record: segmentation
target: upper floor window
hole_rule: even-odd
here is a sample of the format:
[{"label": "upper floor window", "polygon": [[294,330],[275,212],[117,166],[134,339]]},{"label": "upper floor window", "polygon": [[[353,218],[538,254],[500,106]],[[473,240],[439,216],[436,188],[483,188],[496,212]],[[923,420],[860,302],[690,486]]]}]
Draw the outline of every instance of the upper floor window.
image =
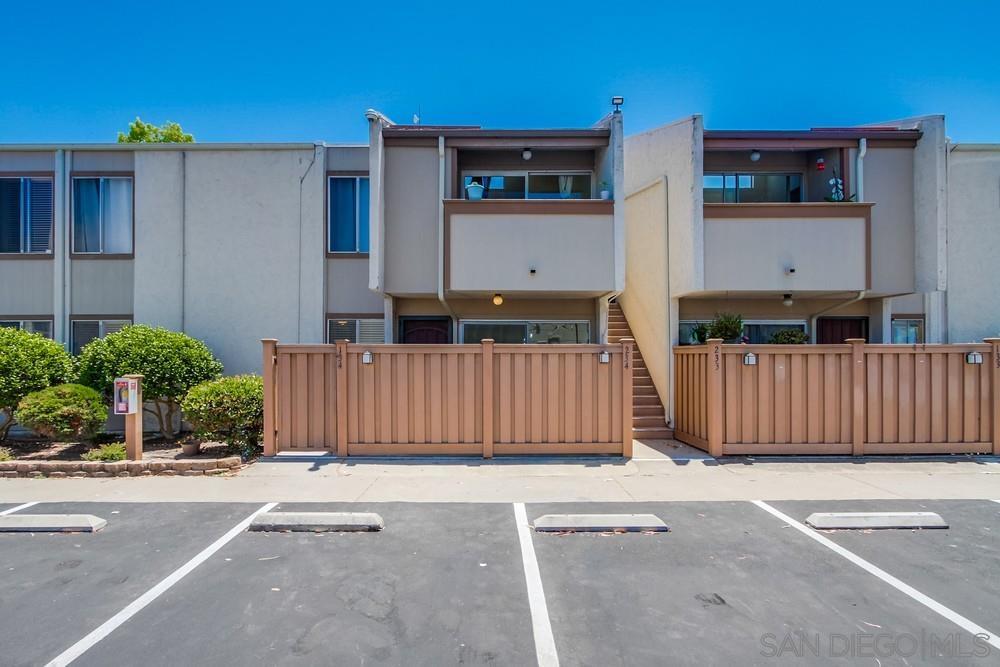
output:
[{"label": "upper floor window", "polygon": [[133,185],[131,177],[73,177],[73,221],[72,252],[84,254],[131,254],[133,250],[133,198],[132,191]]},{"label": "upper floor window", "polygon": [[463,191],[466,198],[470,200],[469,189],[474,183],[483,187],[481,199],[592,199],[592,175],[588,172],[512,172],[480,173],[470,172],[465,175],[463,181]]},{"label": "upper floor window", "polygon": [[369,253],[369,177],[347,177],[334,176],[328,179],[328,253]]},{"label": "upper floor window", "polygon": [[802,201],[802,175],[795,173],[714,173],[703,175],[704,203],[798,203]]},{"label": "upper floor window", "polygon": [[51,178],[20,177],[2,177],[0,181],[0,253],[51,253],[53,221],[53,182]]}]

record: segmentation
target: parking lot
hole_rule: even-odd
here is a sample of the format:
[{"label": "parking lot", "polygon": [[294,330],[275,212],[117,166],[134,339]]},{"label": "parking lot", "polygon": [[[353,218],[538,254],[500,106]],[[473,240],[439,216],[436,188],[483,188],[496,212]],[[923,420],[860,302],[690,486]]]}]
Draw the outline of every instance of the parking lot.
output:
[{"label": "parking lot", "polygon": [[[545,665],[768,664],[855,662],[861,664],[1000,664],[1000,644],[991,631],[1000,629],[1000,502],[937,501],[836,501],[502,504],[428,503],[279,504],[280,511],[372,511],[384,517],[385,530],[375,533],[254,533],[243,530],[250,515],[266,507],[258,503],[54,503],[0,505],[19,514],[89,513],[108,520],[97,534],[0,534],[5,575],[0,582],[0,663],[108,665],[246,664],[446,664]],[[671,532],[652,534],[547,534],[518,529],[518,511],[530,521],[549,513],[651,513],[666,521]],[[932,511],[950,522],[947,530],[813,531],[800,523],[811,513],[835,511]],[[980,629],[991,633],[990,640],[974,635]]]}]

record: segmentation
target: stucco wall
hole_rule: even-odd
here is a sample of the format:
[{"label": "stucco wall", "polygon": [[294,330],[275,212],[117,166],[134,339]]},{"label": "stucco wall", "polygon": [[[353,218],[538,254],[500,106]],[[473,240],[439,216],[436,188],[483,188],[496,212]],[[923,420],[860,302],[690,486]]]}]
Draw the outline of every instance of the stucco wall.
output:
[{"label": "stucco wall", "polygon": [[0,263],[0,312],[0,318],[12,315],[53,315],[53,260],[44,259],[36,260],[12,259],[2,259]]},{"label": "stucco wall", "polygon": [[368,288],[368,258],[327,258],[326,263],[326,313],[382,313],[384,308],[382,297]]},{"label": "stucco wall", "polygon": [[369,168],[369,148],[366,144],[356,146],[328,146],[325,150],[325,170],[330,171],[362,171],[367,172]]},{"label": "stucco wall", "polygon": [[1000,290],[997,286],[996,275],[997,259],[1000,255],[1000,145],[965,147],[959,144],[948,156],[948,185],[947,302],[948,340],[954,343],[979,341],[986,337],[1000,336]]},{"label": "stucco wall", "polygon": [[869,148],[864,161],[864,201],[876,203],[872,210],[871,248],[872,252],[872,292],[884,294],[900,294],[915,291],[914,203],[914,157],[912,148]]},{"label": "stucco wall", "polygon": [[71,263],[71,315],[126,315],[133,313],[133,260],[128,259],[103,260],[99,259],[73,259]]},{"label": "stucco wall", "polygon": [[[821,219],[805,218],[705,219],[705,290],[768,291],[835,291],[864,289],[866,281],[866,223],[864,218]],[[785,267],[795,267],[795,274],[786,274]]]},{"label": "stucco wall", "polygon": [[[450,289],[457,291],[517,291],[606,292],[614,289],[613,220],[612,215],[500,214],[456,214],[450,217]],[[533,267],[537,271],[534,276],[529,272]]]},{"label": "stucco wall", "polygon": [[390,146],[385,148],[384,205],[384,227],[385,231],[384,254],[385,292],[393,294],[437,294],[438,256],[439,163],[437,148]]},{"label": "stucco wall", "polygon": [[134,153],[131,150],[127,151],[74,151],[73,171],[134,171]]},{"label": "stucco wall", "polygon": [[204,340],[224,363],[226,373],[261,372],[260,338],[273,337],[286,342],[322,342],[324,333],[324,156],[322,147],[315,150],[252,150],[188,151],[186,160],[143,153],[137,161],[136,221],[137,231],[135,306],[135,321],[168,324],[180,314],[185,332]]}]

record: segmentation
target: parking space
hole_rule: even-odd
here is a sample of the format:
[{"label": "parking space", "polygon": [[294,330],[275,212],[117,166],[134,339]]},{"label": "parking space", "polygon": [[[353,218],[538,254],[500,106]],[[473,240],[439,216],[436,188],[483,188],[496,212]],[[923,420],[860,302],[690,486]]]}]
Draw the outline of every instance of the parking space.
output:
[{"label": "parking space", "polygon": [[51,659],[127,605],[255,509],[259,505],[200,503],[174,504],[39,503],[21,510],[17,514],[90,513],[106,519],[108,526],[94,534],[44,534],[0,533],[1,564],[4,576],[0,578],[0,598],[4,612],[0,625],[0,644],[3,648],[2,664],[37,664]]},{"label": "parking space", "polygon": [[925,511],[937,513],[950,524],[947,530],[824,531],[824,536],[913,586],[926,595],[989,629],[1000,631],[1000,504],[992,502],[957,500],[919,501],[782,502],[771,504],[800,522],[813,512]]},{"label": "parking space", "polygon": [[[967,664],[989,664],[999,653],[977,661],[972,635],[935,610],[751,502],[530,504],[524,509],[529,522],[544,514],[654,514],[667,522],[672,532],[653,534],[519,534],[515,506],[505,503],[293,503],[277,505],[276,511],[378,512],[386,529],[375,533],[250,533],[237,529],[261,504],[173,503],[141,504],[76,503],[31,505],[19,513],[94,513],[108,520],[107,528],[96,534],[0,534],[6,576],[0,582],[4,613],[0,626],[3,664],[45,664],[105,624],[73,662],[80,665],[269,664],[390,664],[603,665],[832,663],[846,658],[871,664],[939,664],[949,656]],[[1000,504],[985,501],[871,502],[772,502],[793,521],[819,511],[934,511],[952,523],[949,530],[821,533],[831,540],[987,628],[998,628]],[[550,627],[559,662],[546,661],[535,641],[543,627]],[[521,553],[536,564],[544,600],[532,592],[532,573]],[[892,645],[902,636],[921,642],[913,649]],[[931,646],[934,637],[952,642]],[[884,638],[877,650],[871,637]]]},{"label": "parking space", "polygon": [[[535,660],[530,618],[512,509],[509,504],[469,505],[383,504],[368,506],[332,504],[281,504],[280,511],[378,511],[387,525],[380,533],[319,534],[287,533],[247,533],[240,535],[199,568],[78,660],[81,665],[272,664],[530,664]],[[169,650],[150,652],[150,637],[160,637]]]}]

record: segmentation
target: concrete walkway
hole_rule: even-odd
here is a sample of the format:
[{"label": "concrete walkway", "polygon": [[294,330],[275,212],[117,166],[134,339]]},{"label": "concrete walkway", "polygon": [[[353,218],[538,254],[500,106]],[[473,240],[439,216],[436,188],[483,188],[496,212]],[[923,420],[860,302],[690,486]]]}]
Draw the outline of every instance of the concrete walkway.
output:
[{"label": "concrete walkway", "polygon": [[483,460],[476,458],[390,459],[283,458],[258,462],[230,478],[0,479],[0,502],[59,501],[316,501],[507,502],[802,500],[851,499],[1000,499],[1000,460],[995,457],[848,458],[728,458],[718,460],[673,441],[652,441],[635,445],[635,458],[629,461],[611,458],[529,458]]}]

